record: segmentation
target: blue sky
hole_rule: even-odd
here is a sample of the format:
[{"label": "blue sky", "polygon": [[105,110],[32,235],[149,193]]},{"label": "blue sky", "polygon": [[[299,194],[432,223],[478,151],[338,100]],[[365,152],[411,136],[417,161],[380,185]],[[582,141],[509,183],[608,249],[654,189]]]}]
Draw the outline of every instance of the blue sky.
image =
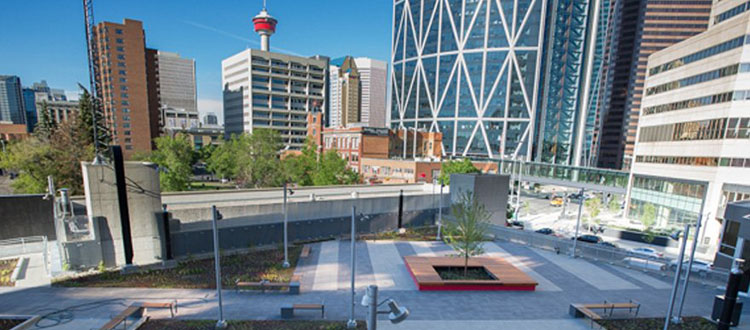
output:
[{"label": "blue sky", "polygon": [[[125,17],[143,21],[147,47],[174,52],[196,60],[199,107],[201,111],[219,111],[221,107],[221,60],[246,48],[258,48],[259,37],[252,31],[251,18],[262,9],[262,0],[227,1],[169,0],[94,0],[96,21],[122,22]],[[80,0],[33,1],[17,0],[4,0],[0,16],[0,74],[19,75],[24,86],[45,79],[53,87],[76,91],[78,82],[88,86],[82,4]],[[320,54],[334,58],[346,55],[369,57],[385,61],[389,58],[390,30],[392,16],[392,0],[268,0],[268,11],[279,20],[276,33],[271,39],[271,50],[293,53],[306,56]]]}]

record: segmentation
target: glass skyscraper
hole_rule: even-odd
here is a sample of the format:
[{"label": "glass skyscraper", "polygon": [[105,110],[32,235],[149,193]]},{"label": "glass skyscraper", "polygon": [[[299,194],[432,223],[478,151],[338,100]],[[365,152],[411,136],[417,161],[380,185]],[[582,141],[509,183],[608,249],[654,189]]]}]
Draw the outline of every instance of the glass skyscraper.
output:
[{"label": "glass skyscraper", "polygon": [[392,129],[435,131],[443,133],[443,152],[449,156],[530,157],[533,141],[532,127],[535,118],[541,59],[542,27],[544,23],[545,0],[396,0],[394,5],[390,92],[391,108],[389,122]]}]

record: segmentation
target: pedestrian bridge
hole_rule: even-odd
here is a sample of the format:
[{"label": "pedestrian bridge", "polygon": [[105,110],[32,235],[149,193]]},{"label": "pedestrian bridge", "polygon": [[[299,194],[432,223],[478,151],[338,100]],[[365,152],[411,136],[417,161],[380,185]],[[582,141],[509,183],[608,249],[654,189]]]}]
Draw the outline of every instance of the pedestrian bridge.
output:
[{"label": "pedestrian bridge", "polygon": [[500,173],[506,174],[510,174],[512,179],[516,180],[520,178],[523,181],[568,187],[615,194],[626,194],[629,177],[629,172],[597,168],[521,161],[514,160],[492,159],[497,162]]}]

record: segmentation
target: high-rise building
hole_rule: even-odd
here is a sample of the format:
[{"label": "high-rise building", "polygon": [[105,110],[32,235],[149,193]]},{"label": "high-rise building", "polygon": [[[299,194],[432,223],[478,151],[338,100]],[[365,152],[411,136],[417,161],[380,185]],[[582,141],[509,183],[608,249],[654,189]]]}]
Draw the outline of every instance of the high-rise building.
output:
[{"label": "high-rise building", "polygon": [[442,133],[443,152],[448,155],[471,155],[495,157],[530,157],[533,140],[533,122],[536,115],[540,69],[542,38],[546,1],[519,0],[515,1],[406,0],[393,2],[393,39],[391,66],[389,126],[394,129],[417,130]]},{"label": "high-rise building", "polygon": [[370,127],[385,127],[386,115],[387,81],[387,63],[385,62],[363,57],[357,57],[354,60],[360,75],[360,79],[361,87],[360,91],[361,99],[361,112],[360,121]]},{"label": "high-rise building", "polygon": [[22,92],[24,107],[26,114],[26,118],[27,132],[31,133],[35,129],[37,121],[37,117],[36,100],[35,92],[32,88],[22,87]]},{"label": "high-rise building", "polygon": [[317,56],[309,58],[278,53],[269,51],[270,35],[275,31],[276,21],[264,8],[253,20],[256,32],[262,36],[261,49],[248,49],[222,60],[222,75],[224,122],[226,134],[252,133],[254,129],[265,128],[278,131],[287,145],[294,149],[299,149],[304,145],[307,132],[307,113],[317,111],[326,111],[328,94],[327,82],[329,61],[327,57]]},{"label": "high-rise building", "polygon": [[208,126],[218,126],[218,118],[216,114],[212,112],[208,112],[210,113],[206,113],[203,117],[203,125]]},{"label": "high-rise building", "polygon": [[152,137],[159,134],[153,130],[159,125],[152,125],[154,118],[158,118],[159,114],[149,105],[149,93],[148,88],[153,86],[147,82],[147,60],[145,44],[145,35],[141,21],[125,19],[123,23],[101,22],[93,30],[97,47],[95,56],[100,75],[96,77],[99,87],[97,91],[102,102],[105,123],[108,128],[112,138],[112,143],[120,145],[126,158],[128,158],[137,151],[150,151],[152,147]]},{"label": "high-rise building", "polygon": [[[744,0],[725,0],[714,4],[712,13],[713,21],[707,31],[655,53],[648,58],[648,70],[639,122],[627,211],[629,217],[653,222],[657,228],[682,228],[685,223],[695,223],[703,214],[704,226],[698,236],[699,252],[713,254],[717,248],[715,244],[721,236],[725,205],[729,202],[750,198],[750,113],[746,112],[750,104],[750,66],[747,55],[750,50],[750,12],[735,9],[746,8]],[[718,248],[718,253],[730,258],[734,253],[734,243],[725,241]]]},{"label": "high-rise building", "polygon": [[[588,114],[596,112],[596,106],[592,107],[592,88],[600,73],[601,59],[604,38],[599,36],[601,31],[606,32],[608,0],[589,0],[583,1],[561,0],[550,0],[548,3],[549,13],[546,18],[543,50],[540,98],[535,122],[534,159],[541,162],[561,164],[580,165],[585,156],[586,140],[590,141],[591,130],[586,129],[588,119],[596,116]],[[599,22],[604,19],[604,24]]]},{"label": "high-rise building", "polygon": [[151,109],[150,113],[159,112],[159,117],[151,118],[152,132],[162,132],[167,129],[197,127],[199,124],[197,104],[197,93],[195,75],[195,60],[187,58],[182,58],[179,54],[152,49],[146,49],[147,65],[147,77],[149,85],[149,105]]},{"label": "high-rise building", "polygon": [[22,88],[19,76],[0,75],[0,121],[7,122],[14,124],[26,124],[26,118],[24,106]]},{"label": "high-rise building", "polygon": [[345,127],[351,124],[361,122],[362,109],[361,104],[361,85],[360,74],[354,60],[350,55],[342,58],[331,60],[329,67],[331,77],[330,84],[330,122],[331,127]]},{"label": "high-rise building", "polygon": [[712,0],[629,0],[627,1],[613,1],[611,8],[611,23],[609,27],[603,75],[601,80],[600,101],[600,121],[598,127],[596,146],[598,166],[607,168],[626,169],[631,165],[646,70],[646,65],[649,55],[704,31],[708,26]]}]

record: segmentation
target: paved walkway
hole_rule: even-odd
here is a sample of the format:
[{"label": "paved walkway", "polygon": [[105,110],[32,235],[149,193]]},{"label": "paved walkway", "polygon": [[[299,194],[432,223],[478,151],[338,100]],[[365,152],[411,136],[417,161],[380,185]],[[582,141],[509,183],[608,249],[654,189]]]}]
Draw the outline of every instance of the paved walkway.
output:
[{"label": "paved walkway", "polygon": [[[433,242],[379,242],[357,242],[356,259],[357,288],[355,318],[365,320],[366,309],[360,306],[364,286],[372,283],[382,284],[380,298],[393,298],[411,311],[408,321],[392,327],[383,315],[379,323],[382,329],[496,329],[583,329],[586,324],[569,317],[568,308],[571,303],[613,302],[635,300],[643,304],[639,316],[664,316],[670,290],[663,285],[664,279],[652,277],[644,273],[567,257],[510,243],[494,242],[486,245],[485,249],[489,255],[510,256],[525,271],[540,282],[540,290],[533,292],[417,292],[403,264],[403,257],[416,254],[432,254],[441,255],[452,252],[448,246]],[[61,316],[71,316],[70,322],[59,324],[53,329],[87,329],[96,327],[131,303],[138,301],[178,301],[180,319],[217,319],[215,290],[111,288],[72,288],[38,287],[37,288],[0,288],[0,311],[5,314],[46,314],[62,310]],[[295,272],[302,275],[302,294],[297,296],[280,293],[241,293],[226,289],[223,294],[225,319],[279,319],[279,306],[288,303],[325,303],[327,319],[347,320],[351,298],[349,290],[350,268],[350,241],[330,241],[312,245],[311,256],[301,259]],[[684,315],[710,315],[714,295],[722,293],[713,287],[691,284],[684,308]],[[168,317],[168,311],[153,311],[152,318]],[[300,318],[316,319],[315,313],[299,313]],[[54,325],[49,318],[39,325]],[[750,320],[750,315],[745,315],[742,320]]]},{"label": "paved walkway", "polygon": [[44,256],[39,252],[38,254],[30,254],[21,257],[24,258],[29,258],[28,264],[21,273],[15,284],[16,287],[26,287],[49,286],[51,281],[48,275],[47,270],[44,264]]}]

